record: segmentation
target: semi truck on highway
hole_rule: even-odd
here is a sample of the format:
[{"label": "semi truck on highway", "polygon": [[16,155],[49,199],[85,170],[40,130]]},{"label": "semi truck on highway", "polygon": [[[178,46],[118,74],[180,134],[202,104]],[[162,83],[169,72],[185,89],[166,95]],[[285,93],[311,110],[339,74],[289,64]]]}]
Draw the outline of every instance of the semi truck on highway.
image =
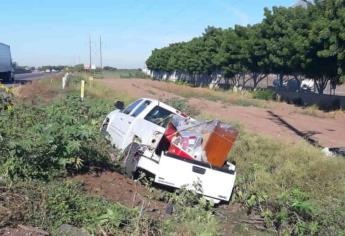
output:
[{"label": "semi truck on highway", "polygon": [[14,81],[14,70],[12,64],[12,60],[11,55],[10,46],[2,43],[0,43],[0,81],[7,83],[10,83]]}]

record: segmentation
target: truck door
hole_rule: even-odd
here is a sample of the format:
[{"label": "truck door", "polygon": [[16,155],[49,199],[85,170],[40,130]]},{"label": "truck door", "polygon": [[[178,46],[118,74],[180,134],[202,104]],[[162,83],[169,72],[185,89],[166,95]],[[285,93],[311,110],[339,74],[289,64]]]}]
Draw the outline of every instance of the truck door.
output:
[{"label": "truck door", "polygon": [[128,117],[126,117],[122,126],[123,132],[125,133],[123,139],[122,148],[126,148],[133,140],[134,135],[138,136],[139,138],[143,138],[139,131],[139,134],[138,131],[138,123],[140,123],[141,118],[137,118],[141,113],[145,111],[147,107],[151,104],[151,101],[147,100],[145,100],[137,106],[133,111],[129,113]]},{"label": "truck door", "polygon": [[133,126],[133,130],[135,130],[137,136],[141,138],[142,143],[145,144],[149,145],[152,140],[153,137],[155,132],[164,133],[165,129],[166,126],[169,121],[169,116],[173,113],[159,106],[155,106],[143,119],[138,119]]},{"label": "truck door", "polygon": [[135,108],[139,106],[140,103],[142,103],[142,100],[140,99],[131,104],[125,109],[122,111],[117,113],[112,119],[109,125],[110,132],[112,139],[113,145],[114,143],[116,147],[120,149],[123,149],[124,139],[126,136],[129,130],[129,126],[130,126],[134,118],[129,115]]}]

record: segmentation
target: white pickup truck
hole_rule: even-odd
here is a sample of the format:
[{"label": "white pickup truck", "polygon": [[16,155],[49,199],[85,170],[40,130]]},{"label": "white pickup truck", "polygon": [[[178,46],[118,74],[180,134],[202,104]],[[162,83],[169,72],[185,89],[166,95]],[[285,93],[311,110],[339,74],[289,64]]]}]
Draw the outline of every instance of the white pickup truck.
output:
[{"label": "white pickup truck", "polygon": [[147,172],[154,176],[154,182],[175,188],[180,188],[184,187],[190,190],[195,191],[214,203],[218,203],[221,201],[229,201],[234,186],[236,175],[235,166],[228,161],[221,169],[202,162],[183,158],[177,155],[172,155],[167,152],[167,141],[164,137],[164,133],[168,122],[171,115],[178,115],[188,119],[192,119],[181,112],[166,104],[154,99],[142,98],[124,108],[124,103],[119,101],[115,103],[116,110],[107,115],[102,125],[101,130],[114,147],[122,151],[123,165],[126,174],[130,177],[134,177],[140,171]]}]

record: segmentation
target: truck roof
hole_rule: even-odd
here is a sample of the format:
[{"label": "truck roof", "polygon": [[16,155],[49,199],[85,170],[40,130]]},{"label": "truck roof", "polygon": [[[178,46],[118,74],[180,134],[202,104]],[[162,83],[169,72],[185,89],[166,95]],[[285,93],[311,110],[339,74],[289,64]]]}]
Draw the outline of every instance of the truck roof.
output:
[{"label": "truck roof", "polygon": [[0,45],[1,45],[5,46],[10,47],[10,46],[4,43],[1,43],[0,41]]},{"label": "truck roof", "polygon": [[177,110],[177,109],[159,100],[150,98],[140,98],[143,100],[147,100],[152,102],[153,103],[161,103],[165,105],[163,106],[169,107],[175,110]]},{"label": "truck roof", "polygon": [[194,119],[192,118],[186,114],[179,110],[159,100],[150,98],[141,98],[139,99],[151,101],[153,103],[157,103],[157,105],[163,105],[162,107],[167,109],[175,113],[176,114],[180,114],[178,115],[182,116],[186,118],[189,118]]}]

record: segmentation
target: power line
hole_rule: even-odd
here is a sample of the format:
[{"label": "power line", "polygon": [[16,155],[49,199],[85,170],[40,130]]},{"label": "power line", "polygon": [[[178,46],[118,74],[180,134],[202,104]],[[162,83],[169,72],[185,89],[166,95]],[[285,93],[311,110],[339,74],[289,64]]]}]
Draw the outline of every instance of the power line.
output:
[{"label": "power line", "polygon": [[103,65],[102,52],[102,38],[100,35],[100,65],[101,71],[103,69]]},{"label": "power line", "polygon": [[91,34],[89,37],[89,64],[90,68],[89,68],[91,72],[92,62],[92,53],[91,38]]}]

